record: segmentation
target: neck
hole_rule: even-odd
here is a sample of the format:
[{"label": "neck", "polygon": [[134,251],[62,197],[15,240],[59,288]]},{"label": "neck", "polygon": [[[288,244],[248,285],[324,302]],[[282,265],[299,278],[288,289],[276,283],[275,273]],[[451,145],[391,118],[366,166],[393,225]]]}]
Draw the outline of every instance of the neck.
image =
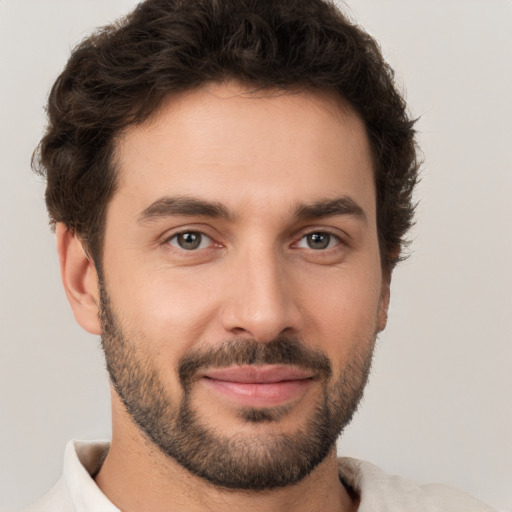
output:
[{"label": "neck", "polygon": [[234,510],[280,512],[292,511],[297,512],[352,512],[357,509],[357,505],[340,481],[338,475],[335,446],[324,461],[299,483],[285,487],[264,491],[245,491],[231,490],[218,487],[194,475],[164,454],[141,434],[137,427],[130,422],[116,422],[114,414],[113,436],[110,450],[100,471],[96,477],[96,482],[104,494],[119,508],[125,512],[161,512],[173,510],[201,512],[206,511],[226,512]]}]

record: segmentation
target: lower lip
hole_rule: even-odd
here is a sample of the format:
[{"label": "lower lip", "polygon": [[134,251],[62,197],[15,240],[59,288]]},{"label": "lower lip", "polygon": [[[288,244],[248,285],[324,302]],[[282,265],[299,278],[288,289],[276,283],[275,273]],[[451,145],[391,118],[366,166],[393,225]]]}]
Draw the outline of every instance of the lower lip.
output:
[{"label": "lower lip", "polygon": [[312,383],[312,379],[302,379],[278,382],[266,383],[243,383],[219,380],[208,378],[203,378],[202,381],[211,389],[221,394],[227,398],[241,405],[256,407],[270,407],[284,404],[300,396]]}]

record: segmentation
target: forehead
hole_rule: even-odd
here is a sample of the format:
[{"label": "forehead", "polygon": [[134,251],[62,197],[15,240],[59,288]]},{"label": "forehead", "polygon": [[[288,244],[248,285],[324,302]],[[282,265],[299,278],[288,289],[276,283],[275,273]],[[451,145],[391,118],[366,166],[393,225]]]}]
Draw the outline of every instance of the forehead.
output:
[{"label": "forehead", "polygon": [[112,202],[123,196],[134,206],[142,208],[160,195],[190,195],[240,206],[256,203],[275,204],[313,201],[326,196],[354,195],[374,199],[373,171],[370,150],[363,122],[346,103],[333,93],[322,91],[285,92],[278,90],[252,90],[236,82],[212,84],[168,98],[157,112],[145,123],[130,127],[119,137],[116,148],[116,160],[120,184]]}]

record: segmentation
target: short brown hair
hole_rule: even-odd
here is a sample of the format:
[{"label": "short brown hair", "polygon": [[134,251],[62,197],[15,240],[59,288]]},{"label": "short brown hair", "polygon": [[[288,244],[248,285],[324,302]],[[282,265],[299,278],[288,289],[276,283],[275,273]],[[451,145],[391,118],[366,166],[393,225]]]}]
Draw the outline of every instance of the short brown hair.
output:
[{"label": "short brown hair", "polygon": [[33,169],[47,178],[46,200],[51,222],[63,222],[80,236],[100,270],[106,208],[116,188],[116,174],[113,161],[115,138],[129,124],[142,122],[155,112],[165,97],[209,82],[236,79],[259,88],[298,90],[305,88],[334,90],[350,103],[364,121],[374,159],[377,196],[377,224],[383,270],[390,272],[398,259],[413,218],[412,192],[417,180],[418,166],[412,119],[408,116],[404,100],[395,85],[393,71],[384,60],[377,44],[368,34],[347,19],[333,4],[323,0],[146,0],[122,21],[100,29],[75,48],[65,68],[51,90],[47,109],[49,121],[47,130],[33,158]]}]

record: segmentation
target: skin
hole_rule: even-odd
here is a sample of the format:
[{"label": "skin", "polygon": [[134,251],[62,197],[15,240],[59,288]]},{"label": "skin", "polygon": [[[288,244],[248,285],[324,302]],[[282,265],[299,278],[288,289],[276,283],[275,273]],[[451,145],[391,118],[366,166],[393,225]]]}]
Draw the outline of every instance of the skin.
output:
[{"label": "skin", "polygon": [[[137,342],[142,355],[152,359],[171,399],[179,402],[182,393],[175,370],[178,360],[191,350],[212,347],[224,340],[249,338],[265,344],[281,334],[298,336],[304,344],[324,353],[330,361],[334,375],[340,375],[353,355],[370,352],[377,332],[385,328],[389,298],[389,283],[382,272],[377,238],[375,189],[370,151],[363,123],[355,113],[337,97],[325,92],[288,93],[269,91],[255,93],[235,82],[208,85],[170,98],[148,122],[128,128],[118,139],[116,155],[120,181],[107,212],[103,265],[105,285],[124,332]],[[335,446],[311,474],[295,485],[264,492],[227,491],[194,476],[156,448],[137,428],[113,389],[113,434],[111,448],[96,481],[104,493],[122,510],[189,510],[348,511],[357,509],[357,500],[338,481]],[[193,390],[194,407],[209,424],[224,435],[239,433],[248,436],[297,431],[311,415],[321,391],[315,382],[282,402],[288,410],[279,421],[252,424],[241,419],[235,412],[244,405],[199,380]],[[99,293],[97,272],[77,237],[62,225],[56,226],[63,283],[78,323],[92,334],[102,334],[98,315]],[[147,215],[148,208],[161,198],[179,196],[220,204],[231,214],[227,218],[201,214],[178,214],[169,212],[156,216]],[[296,216],[298,207],[346,197],[361,210],[312,217]],[[177,232],[205,232],[200,248],[188,251],[180,248]],[[311,249],[307,236],[313,233],[330,234],[330,241],[326,249]]]}]

